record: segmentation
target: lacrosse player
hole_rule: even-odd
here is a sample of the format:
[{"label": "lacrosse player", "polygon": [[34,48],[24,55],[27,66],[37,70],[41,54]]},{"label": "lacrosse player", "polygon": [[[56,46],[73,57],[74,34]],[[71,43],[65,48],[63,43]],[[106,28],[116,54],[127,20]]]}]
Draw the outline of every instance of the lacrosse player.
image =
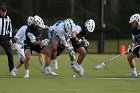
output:
[{"label": "lacrosse player", "polygon": [[[53,57],[53,61],[56,67],[56,59],[58,55],[60,55],[65,48],[68,50],[70,56],[71,55],[74,59],[75,57],[75,53],[72,45],[71,44],[69,36],[74,29],[75,27],[75,25],[72,19],[68,19],[64,20],[61,20],[57,22],[52,26],[49,28],[51,28],[51,32],[49,33],[53,34],[52,37],[52,50],[53,54],[52,52]],[[73,70],[77,73],[81,72],[80,71],[80,70],[77,66],[77,64],[76,66],[77,62],[73,62],[72,64],[71,62],[71,66]]]},{"label": "lacrosse player", "polygon": [[51,54],[52,56],[51,52],[47,46],[49,44],[49,40],[48,39],[40,40],[40,34],[41,30],[45,28],[44,22],[43,21],[41,17],[40,19],[40,17],[36,15],[35,17],[34,15],[34,18],[33,25],[29,26],[26,31],[26,45],[24,45],[25,53],[26,57],[25,66],[26,71],[25,69],[25,74],[24,78],[28,78],[29,76],[29,61],[32,54],[32,51],[36,51],[37,53],[41,53],[46,55],[45,62],[46,60],[45,66],[46,64],[45,72],[46,74],[57,75],[57,74],[52,71],[50,66],[51,58]]},{"label": "lacrosse player", "polygon": [[[78,64],[77,65],[81,70],[79,74],[81,76],[83,76],[84,72],[84,70],[81,64],[82,64],[83,61],[86,55],[87,54],[86,49],[89,45],[89,43],[86,38],[86,33],[89,32],[93,32],[95,28],[95,24],[94,20],[90,19],[91,20],[88,20],[84,23],[86,24],[78,24],[76,25],[74,30],[71,35],[72,38],[70,39],[72,43],[73,48],[74,46],[74,51],[79,53],[79,58],[78,56],[77,62]],[[74,61],[74,60],[70,55],[71,61],[72,64]]]},{"label": "lacrosse player", "polygon": [[131,24],[132,28],[131,32],[130,32],[132,36],[132,39],[133,43],[131,45],[130,44],[128,49],[132,51],[128,54],[128,55],[127,59],[131,68],[131,73],[128,75],[133,76],[138,76],[136,69],[134,58],[137,58],[135,57],[139,58],[140,56],[140,14],[135,14],[131,16],[129,22]]},{"label": "lacrosse player", "polygon": [[[17,63],[15,68],[11,71],[13,74],[13,76],[16,76],[17,69],[21,66],[22,66],[24,62],[26,57],[25,56],[24,52],[24,48],[25,34],[27,27],[32,25],[33,23],[34,17],[30,16],[29,16],[27,21],[27,25],[24,25],[19,29],[14,37],[15,41],[17,42],[15,43],[14,43],[12,47],[14,51],[16,48],[19,60],[18,63]],[[44,55],[40,53],[35,53],[37,52],[33,51],[32,54],[37,55],[39,59],[40,64],[43,65],[44,63]]]}]

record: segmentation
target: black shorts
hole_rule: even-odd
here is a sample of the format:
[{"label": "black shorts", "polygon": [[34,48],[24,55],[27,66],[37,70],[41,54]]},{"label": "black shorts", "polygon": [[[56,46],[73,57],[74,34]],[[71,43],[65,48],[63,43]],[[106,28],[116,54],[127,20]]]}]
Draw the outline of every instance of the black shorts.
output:
[{"label": "black shorts", "polygon": [[58,44],[57,49],[57,56],[58,56],[64,51],[65,47],[64,45],[60,44]]},{"label": "black shorts", "polygon": [[30,46],[31,45],[26,45],[25,44],[24,49],[31,49],[29,50],[34,51],[38,53],[41,53],[42,48],[38,45]]},{"label": "black shorts", "polygon": [[74,40],[76,39],[71,38],[73,39],[70,39],[75,52],[78,50],[76,49],[78,49],[83,45],[79,44],[76,44],[78,43]]},{"label": "black shorts", "polygon": [[140,46],[137,47],[131,52],[137,55],[137,58],[139,58],[139,56]]}]

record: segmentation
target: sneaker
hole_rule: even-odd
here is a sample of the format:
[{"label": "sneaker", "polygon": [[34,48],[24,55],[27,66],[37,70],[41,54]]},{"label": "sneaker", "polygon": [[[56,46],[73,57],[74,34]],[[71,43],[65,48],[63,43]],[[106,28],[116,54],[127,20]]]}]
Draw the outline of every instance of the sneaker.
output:
[{"label": "sneaker", "polygon": [[29,78],[29,74],[26,73],[24,76],[24,78]]},{"label": "sneaker", "polygon": [[56,73],[52,71],[53,72],[50,72],[51,75],[55,76],[59,75],[57,74]]},{"label": "sneaker", "polygon": [[72,63],[71,66],[71,68],[75,70],[75,71],[79,71],[79,69],[76,63]]},{"label": "sneaker", "polygon": [[131,72],[131,73],[127,75],[129,76],[137,76],[139,75],[135,72]]},{"label": "sneaker", "polygon": [[80,65],[78,65],[78,67],[80,70],[79,71],[79,75],[82,76],[84,75],[84,70],[82,66]]},{"label": "sneaker", "polygon": [[76,63],[72,63],[74,64],[71,64],[71,67],[75,73],[76,72],[79,76],[81,73],[81,76],[83,71],[78,67]]},{"label": "sneaker", "polygon": [[25,73],[24,78],[29,78],[29,70],[25,70]]},{"label": "sneaker", "polygon": [[45,70],[45,74],[46,74],[50,75],[48,74],[55,76],[59,75],[57,74],[50,69],[51,68],[46,67]]},{"label": "sneaker", "polygon": [[53,61],[52,64],[53,62],[53,69],[58,69],[58,65],[57,61]]},{"label": "sneaker", "polygon": [[15,77],[16,75],[17,70],[15,69],[13,69],[10,73],[10,75]]}]

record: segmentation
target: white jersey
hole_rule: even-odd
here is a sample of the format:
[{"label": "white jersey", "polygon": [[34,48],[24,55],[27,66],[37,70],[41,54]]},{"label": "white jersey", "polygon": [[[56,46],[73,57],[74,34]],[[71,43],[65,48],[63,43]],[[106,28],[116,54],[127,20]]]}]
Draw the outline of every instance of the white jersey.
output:
[{"label": "white jersey", "polygon": [[15,36],[13,37],[17,39],[18,39],[19,43],[21,46],[21,48],[17,50],[17,53],[20,60],[24,57],[25,57],[24,50],[23,45],[24,47],[25,34],[27,27],[27,25],[23,25],[17,32]]},{"label": "white jersey", "polygon": [[[52,26],[49,27],[53,30],[53,35],[54,37],[57,36],[59,37],[61,44],[62,42],[65,47],[66,47],[70,46],[69,45],[67,38],[67,34],[68,35],[65,31],[64,26],[64,22],[65,21],[61,20],[57,22]],[[50,33],[51,33],[51,32],[50,31]]]},{"label": "white jersey", "polygon": [[80,33],[82,30],[82,28],[78,25],[76,25],[74,29],[75,32]]},{"label": "white jersey", "polygon": [[14,38],[18,39],[20,44],[24,45],[24,41],[26,36],[25,37],[26,28],[27,30],[27,25],[25,25],[21,27],[18,31],[14,37]]}]

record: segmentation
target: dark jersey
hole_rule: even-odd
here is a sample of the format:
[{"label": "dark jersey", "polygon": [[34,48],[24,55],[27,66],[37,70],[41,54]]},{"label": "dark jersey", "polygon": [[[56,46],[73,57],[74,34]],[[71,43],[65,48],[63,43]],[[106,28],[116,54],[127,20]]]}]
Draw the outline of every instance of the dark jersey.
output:
[{"label": "dark jersey", "polygon": [[131,33],[133,37],[133,38],[135,41],[136,42],[139,44],[140,44],[140,29],[134,28],[131,30]]},{"label": "dark jersey", "polygon": [[76,35],[77,38],[82,39],[82,37],[86,37],[86,33],[85,26],[82,24],[78,23],[77,26],[78,24],[81,28],[82,29],[79,34]]},{"label": "dark jersey", "polygon": [[27,34],[27,33],[31,33],[36,37],[36,41],[40,40],[41,35],[40,37],[40,31],[39,31],[32,26],[28,26],[27,30],[26,31],[26,43],[25,47],[27,50],[27,48],[35,51],[39,53],[40,53],[40,52],[42,48],[38,45],[34,45],[31,41],[28,35]]},{"label": "dark jersey", "polygon": [[[84,36],[86,39],[86,33],[87,35],[85,28],[83,24],[76,24],[76,25],[81,27],[81,30],[82,31],[76,31],[79,32],[76,36],[78,39],[82,39]],[[78,44],[75,40],[75,38],[71,38],[70,41],[71,39],[72,45],[74,48],[75,53],[77,50],[78,49],[82,46],[84,45]],[[79,30],[80,30],[80,29],[76,29]]]}]

